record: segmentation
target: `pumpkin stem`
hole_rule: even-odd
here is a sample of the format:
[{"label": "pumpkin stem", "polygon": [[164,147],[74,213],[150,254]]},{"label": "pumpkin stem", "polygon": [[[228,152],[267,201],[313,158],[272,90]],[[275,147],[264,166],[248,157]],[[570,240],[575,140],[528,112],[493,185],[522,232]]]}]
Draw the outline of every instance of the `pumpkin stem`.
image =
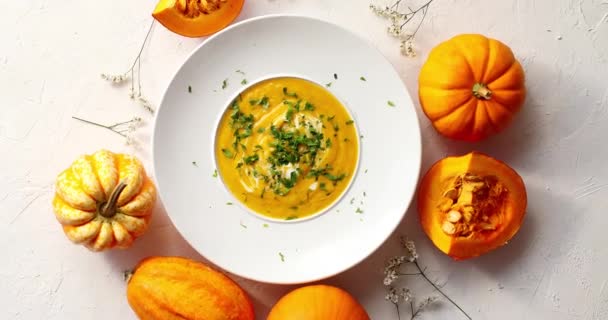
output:
[{"label": "pumpkin stem", "polygon": [[105,203],[100,206],[99,214],[107,218],[113,217],[116,213],[117,209],[117,202],[121,194],[127,186],[127,184],[123,182],[120,182],[113,191],[110,196],[110,199]]},{"label": "pumpkin stem", "polygon": [[474,96],[479,99],[490,100],[492,95],[492,91],[488,89],[488,88],[485,84],[479,83],[475,83],[472,89],[472,91]]}]

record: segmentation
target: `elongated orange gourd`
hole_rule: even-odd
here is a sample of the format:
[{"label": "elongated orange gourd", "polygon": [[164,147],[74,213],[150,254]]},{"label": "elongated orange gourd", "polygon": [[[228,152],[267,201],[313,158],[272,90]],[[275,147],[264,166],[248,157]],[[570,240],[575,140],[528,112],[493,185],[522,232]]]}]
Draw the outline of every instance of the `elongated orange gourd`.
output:
[{"label": "elongated orange gourd", "polygon": [[151,257],[141,261],[128,281],[127,296],[130,306],[141,319],[150,320],[251,320],[255,318],[253,307],[246,293],[230,278],[202,263],[179,257]]},{"label": "elongated orange gourd", "polygon": [[300,288],[293,291],[281,298],[272,309],[266,320],[369,320],[370,318],[364,309],[350,294],[340,288],[324,285],[313,285]]},{"label": "elongated orange gourd", "polygon": [[57,219],[62,225],[66,236],[75,243],[82,244],[94,251],[100,251],[116,247],[121,248],[129,248],[135,239],[146,231],[156,199],[156,189],[152,181],[147,176],[145,170],[139,160],[132,156],[123,154],[115,154],[106,150],[101,150],[91,155],[83,155],[57,177],[56,186],[56,192],[53,202],[54,211]]},{"label": "elongated orange gourd", "polygon": [[438,45],[431,51],[427,60],[421,70],[419,78],[419,98],[423,110],[437,131],[445,136],[459,140],[478,141],[503,130],[511,122],[513,117],[520,109],[525,99],[526,93],[523,69],[514,56],[510,48],[500,41],[475,34],[463,34],[455,37]]},{"label": "elongated orange gourd", "polygon": [[457,260],[472,258],[489,252],[507,243],[518,231],[523,221],[527,204],[527,195],[523,180],[514,170],[502,162],[491,157],[477,152],[473,152],[459,157],[447,157],[435,163],[423,178],[418,191],[418,208],[422,228],[438,249]]}]

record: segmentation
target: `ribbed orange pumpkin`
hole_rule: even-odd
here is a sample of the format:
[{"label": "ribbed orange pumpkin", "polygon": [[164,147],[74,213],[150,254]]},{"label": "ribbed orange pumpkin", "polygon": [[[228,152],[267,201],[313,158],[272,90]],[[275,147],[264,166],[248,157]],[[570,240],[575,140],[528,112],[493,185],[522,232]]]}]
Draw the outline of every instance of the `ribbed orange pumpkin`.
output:
[{"label": "ribbed orange pumpkin", "polygon": [[141,261],[128,281],[127,296],[129,304],[140,319],[153,320],[251,320],[255,318],[253,307],[246,293],[233,281],[223,274],[202,263],[179,257],[151,257]]},{"label": "ribbed orange pumpkin", "polygon": [[475,34],[460,35],[440,44],[431,51],[427,60],[421,70],[419,78],[419,98],[423,110],[438,132],[450,138],[469,141],[478,141],[502,130],[511,122],[515,113],[519,111],[525,99],[526,93],[523,69],[508,46],[499,41]]},{"label": "ribbed orange pumpkin", "polygon": [[132,156],[123,154],[116,154],[106,150],[101,150],[91,155],[84,155],[80,157],[57,177],[53,207],[57,219],[62,225],[66,236],[75,243],[82,244],[94,251],[99,251],[114,248],[129,248],[135,239],[146,231],[156,199],[156,189],[151,179],[147,177],[145,170],[139,160]]},{"label": "ribbed orange pumpkin", "polygon": [[290,292],[279,300],[268,315],[267,320],[370,320],[369,316],[362,306],[348,293],[340,288],[324,285],[313,285],[300,288]]}]

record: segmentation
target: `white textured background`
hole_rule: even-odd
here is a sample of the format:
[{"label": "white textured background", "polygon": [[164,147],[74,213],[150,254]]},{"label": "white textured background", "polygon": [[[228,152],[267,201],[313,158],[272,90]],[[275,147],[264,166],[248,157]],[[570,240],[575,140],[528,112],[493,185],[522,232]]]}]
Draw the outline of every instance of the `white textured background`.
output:
[{"label": "white textured background", "polygon": [[[422,263],[444,288],[475,319],[608,319],[608,249],[606,237],[608,228],[608,144],[608,0],[494,0],[490,1],[435,0],[416,41],[419,57],[411,59],[399,55],[398,44],[385,33],[385,23],[369,12],[367,0],[247,0],[240,19],[264,14],[285,12],[316,16],[347,27],[374,43],[400,72],[412,96],[416,96],[418,71],[431,47],[457,33],[480,32],[508,43],[525,67],[529,97],[524,108],[507,132],[479,144],[453,143],[437,135],[421,115],[424,146],[423,170],[445,155],[481,150],[507,162],[522,175],[528,188],[529,212],[520,232],[509,245],[479,259],[455,263],[434,249],[419,228],[416,213],[411,209],[397,232],[416,239]],[[150,121],[150,117],[127,98],[127,88],[113,88],[98,77],[101,72],[119,73],[129,67],[149,24],[154,1],[0,0],[0,241],[2,256],[0,267],[0,319],[135,319],[126,301],[123,272],[148,255],[179,255],[202,259],[180,236],[159,205],[149,232],[129,250],[95,254],[68,242],[51,212],[52,187],[56,175],[80,154],[93,152],[102,147],[117,151],[135,152],[150,168],[149,125],[136,132],[141,148],[126,147],[122,138],[108,131],[72,121],[72,114],[108,124],[140,115]],[[156,105],[175,70],[202,39],[184,39],[157,25],[142,60],[144,92]],[[361,301],[374,319],[396,319],[394,307],[383,300],[382,269],[384,259],[398,253],[396,234],[380,250],[362,264],[326,282],[343,286]],[[291,287],[271,286],[237,279],[254,298],[259,318],[263,320],[268,308]],[[462,319],[455,308],[444,302],[423,315],[423,319]],[[413,277],[407,283],[420,299],[433,291]],[[191,207],[198,208],[194,198]]]}]

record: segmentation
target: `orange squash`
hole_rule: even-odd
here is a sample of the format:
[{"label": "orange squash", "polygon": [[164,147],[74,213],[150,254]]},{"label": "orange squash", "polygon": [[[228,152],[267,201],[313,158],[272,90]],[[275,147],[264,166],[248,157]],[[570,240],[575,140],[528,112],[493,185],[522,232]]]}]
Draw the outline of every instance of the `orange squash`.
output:
[{"label": "orange squash", "polygon": [[233,281],[223,274],[202,263],[179,257],[151,257],[140,262],[129,279],[127,289],[127,298],[131,307],[140,319],[155,320],[251,320],[255,318],[253,306],[246,293]]},{"label": "orange squash", "polygon": [[438,132],[450,138],[469,141],[478,141],[504,129],[523,105],[526,94],[524,73],[520,64],[515,58],[511,49],[500,41],[475,34],[463,34],[455,37],[438,45],[431,51],[427,60],[421,70],[419,78],[419,99],[424,112]]},{"label": "orange squash", "polygon": [[121,248],[128,248],[138,236],[142,235],[147,229],[156,199],[156,189],[152,181],[147,176],[145,170],[139,160],[132,156],[123,154],[115,154],[106,150],[101,150],[91,155],[83,155],[57,177],[53,207],[57,219],[62,225],[66,236],[75,243],[82,244],[94,251],[99,251],[116,247]]},{"label": "orange squash", "polygon": [[433,165],[423,178],[418,193],[418,209],[423,230],[438,249],[457,260],[475,257],[493,250],[507,243],[518,231],[524,218],[527,204],[527,196],[524,182],[514,170],[502,162],[476,151],[463,156],[444,158]]},{"label": "orange squash", "polygon": [[200,37],[212,34],[228,26],[239,14],[244,4],[244,0],[160,0],[152,14],[153,17],[168,29],[178,34],[189,37]]},{"label": "orange squash", "polygon": [[370,318],[364,309],[350,294],[340,288],[324,285],[311,285],[294,290],[284,296],[277,302],[268,315],[267,320],[369,320]]}]

